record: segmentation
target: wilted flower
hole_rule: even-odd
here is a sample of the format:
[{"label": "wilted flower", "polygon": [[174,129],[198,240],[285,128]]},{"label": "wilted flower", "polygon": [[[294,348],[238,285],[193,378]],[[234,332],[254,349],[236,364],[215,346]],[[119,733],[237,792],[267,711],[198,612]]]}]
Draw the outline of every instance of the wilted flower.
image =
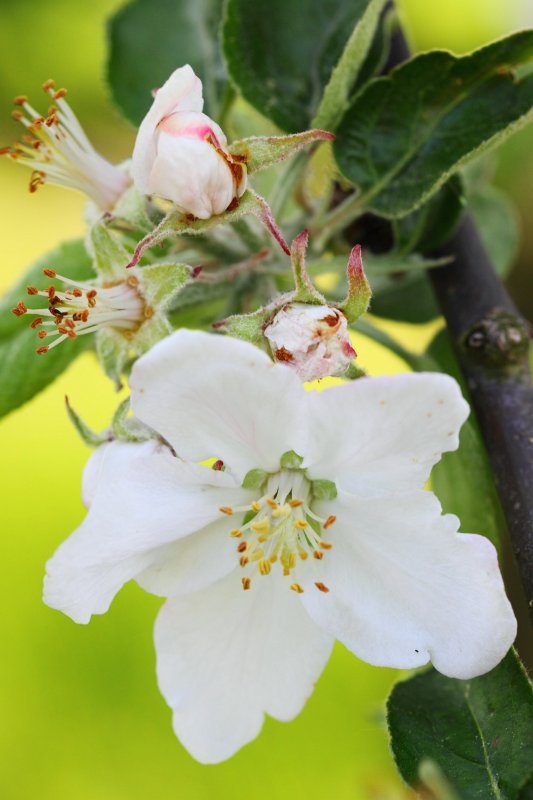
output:
[{"label": "wilted flower", "polygon": [[122,170],[110,163],[95,151],[73,111],[65,100],[66,90],[62,88],[56,90],[53,81],[49,80],[43,84],[43,89],[53,102],[44,117],[29,104],[25,96],[16,97],[13,117],[23,125],[26,131],[21,140],[12,147],[1,148],[0,153],[29,167],[33,170],[30,182],[30,191],[34,193],[40,185],[48,182],[79,190],[91,198],[102,211],[111,209],[130,184],[130,179]]},{"label": "wilted flower", "polygon": [[303,381],[309,381],[326,377],[342,375],[357,355],[351,344],[347,328],[347,321],[344,313],[335,307],[300,303],[291,303],[280,309],[270,324],[265,328],[264,335],[268,340],[275,360],[283,362],[294,369]]},{"label": "wilted flower", "polygon": [[[437,498],[422,488],[441,453],[458,447],[458,431],[469,410],[454,379],[440,374],[413,374],[354,381],[319,393],[305,392],[298,375],[246,342],[183,329],[158,344],[135,364],[131,377],[133,414],[164,439],[137,444],[113,442],[98,449],[85,470],[84,493],[89,512],[85,520],[48,563],[44,600],[81,623],[106,610],[120,586],[133,577],[147,590],[169,598],[161,610],[155,628],[158,682],[173,712],[174,731],[194,756],[204,762],[222,761],[259,733],[265,712],[280,720],[290,720],[300,711],[328,659],[335,637],[362,659],[376,665],[411,669],[430,661],[445,675],[466,679],[489,671],[503,656],[515,637],[516,623],[504,591],[493,545],[481,535],[458,533],[458,518],[442,514]],[[216,457],[216,470],[197,463]]]},{"label": "wilted flower", "polygon": [[45,297],[46,303],[31,308],[22,300],[12,310],[16,316],[33,315],[30,327],[35,330],[42,343],[35,351],[41,356],[63,342],[95,333],[97,352],[105,372],[118,383],[122,372],[132,355],[140,355],[173,330],[167,317],[168,306],[177,292],[185,285],[191,274],[191,267],[181,263],[158,263],[126,270],[125,265],[131,256],[103,223],[96,223],[91,229],[87,244],[93,252],[96,277],[85,281],[74,280],[49,268],[43,270],[44,275],[54,282],[44,289],[29,285],[27,294],[36,299]]},{"label": "wilted flower", "polygon": [[152,105],[140,126],[133,153],[132,173],[136,187],[144,194],[155,195],[173,202],[182,212],[204,220],[225,211],[235,198],[239,198],[246,189],[247,173],[243,158],[231,155],[226,148],[227,140],[218,124],[203,113],[202,83],[188,64],[175,71],[161,88],[157,91]]}]

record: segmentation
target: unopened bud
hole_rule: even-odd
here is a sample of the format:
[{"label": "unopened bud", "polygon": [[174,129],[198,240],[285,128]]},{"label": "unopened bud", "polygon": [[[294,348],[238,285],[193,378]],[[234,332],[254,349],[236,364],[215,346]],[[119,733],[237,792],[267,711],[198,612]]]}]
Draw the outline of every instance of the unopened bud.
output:
[{"label": "unopened bud", "polygon": [[203,112],[202,83],[188,64],[173,73],[163,86],[155,94],[154,102],[140,126],[133,153],[132,173],[136,187],[143,194],[155,195],[173,202],[181,212],[202,219],[224,212],[235,198],[240,197],[246,189],[247,171],[241,156],[232,156],[226,148],[227,140],[221,128]]},{"label": "unopened bud", "polygon": [[292,303],[282,308],[263,332],[269,341],[274,359],[294,368],[303,381],[309,381],[331,376],[338,376],[344,373],[356,355],[349,338],[346,317],[339,309],[325,305],[316,305],[300,303]]}]

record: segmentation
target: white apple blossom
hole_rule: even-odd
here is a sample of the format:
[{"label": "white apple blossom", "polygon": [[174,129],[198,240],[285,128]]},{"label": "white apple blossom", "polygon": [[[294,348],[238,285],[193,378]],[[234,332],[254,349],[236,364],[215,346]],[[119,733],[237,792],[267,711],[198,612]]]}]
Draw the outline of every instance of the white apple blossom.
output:
[{"label": "white apple blossom", "polygon": [[111,210],[130,184],[130,178],[123,170],[104,159],[93,147],[76,116],[65,99],[66,89],[56,89],[53,80],[48,80],[41,86],[52,102],[46,114],[42,115],[32,107],[25,96],[15,98],[15,110],[12,116],[23,125],[26,134],[12,147],[1,148],[0,153],[28,167],[33,170],[29,186],[32,193],[40,186],[47,182],[75,189],[84,193],[102,210]]},{"label": "white apple blossom", "polygon": [[[465,679],[487,672],[501,660],[515,637],[516,623],[504,591],[494,548],[484,536],[458,533],[459,519],[442,513],[437,497],[422,488],[441,453],[455,449],[468,409],[453,378],[435,373],[362,379],[320,392],[306,392],[296,374],[247,342],[183,329],[159,343],[134,365],[131,378],[133,414],[163,438],[139,444],[113,442],[98,449],[85,470],[84,499],[90,510],[80,527],[61,545],[46,567],[45,602],[86,624],[93,613],[104,613],[121,585],[134,577],[144,589],[167,598],[156,621],[157,674],[161,690],[172,709],[175,733],[198,760],[208,763],[226,759],[260,732],[265,712],[279,720],[290,720],[301,710],[337,639],[359,657],[375,665],[412,669],[430,661],[447,676]],[[200,463],[216,457],[217,470]]]},{"label": "white apple blossom", "polygon": [[132,161],[132,175],[137,188],[142,194],[155,195],[173,202],[180,211],[204,220],[225,211],[235,198],[240,197],[246,189],[247,177],[246,167],[240,158],[231,155],[226,148],[227,140],[219,125],[203,113],[202,83],[188,64],[176,70],[156,93],[152,106],[141,123],[135,144]]},{"label": "white apple blossom", "polygon": [[330,306],[301,303],[289,303],[279,310],[270,324],[265,328],[264,333],[270,344],[273,357],[293,368],[304,382],[331,376],[343,375],[356,356],[349,337],[346,317],[340,310]]}]

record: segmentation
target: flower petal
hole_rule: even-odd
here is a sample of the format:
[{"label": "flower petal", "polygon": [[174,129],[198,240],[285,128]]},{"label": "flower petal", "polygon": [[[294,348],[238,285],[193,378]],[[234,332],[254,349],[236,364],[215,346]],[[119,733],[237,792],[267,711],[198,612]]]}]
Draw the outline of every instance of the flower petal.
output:
[{"label": "flower petal", "polygon": [[159,136],[157,152],[147,183],[147,193],[156,195],[174,202],[180,211],[205,219],[225,211],[232,200],[235,192],[235,187],[232,174],[226,161],[206,140],[184,136],[178,137],[162,132]]},{"label": "flower petal", "polygon": [[309,467],[310,478],[328,478],[349,492],[365,496],[421,488],[429,476],[432,466],[439,460],[442,453],[458,448],[458,431],[468,415],[468,406],[462,397],[457,381],[444,374],[422,373],[360,379],[310,396],[312,440],[304,464]]},{"label": "flower petal", "polygon": [[236,540],[229,535],[231,524],[226,516],[202,529],[179,540],[163,546],[154,554],[154,560],[152,565],[135,577],[137,583],[148,592],[165,597],[181,595],[201,590],[233,571],[238,563],[237,545]]},{"label": "flower petal", "polygon": [[337,521],[327,536],[335,546],[320,563],[320,578],[331,590],[326,594],[305,590],[301,600],[313,618],[360,658],[375,665],[405,668],[420,666],[430,659],[439,671],[451,677],[468,679],[489,671],[502,659],[516,636],[516,621],[505,594],[494,547],[483,535],[457,534],[458,520],[452,515],[441,516],[437,498],[431,492],[419,491],[401,495],[364,500],[341,493],[336,502]]},{"label": "flower petal", "polygon": [[305,399],[305,392],[297,376],[289,369],[281,365],[274,365],[263,351],[245,342],[233,338],[182,329],[160,342],[136,362],[131,373],[132,407],[135,415],[166,438],[183,459],[199,462],[212,457],[220,458],[241,480],[248,470],[258,467],[271,472],[278,470],[280,455],[291,449],[298,451],[304,438],[305,415],[301,414],[301,406]]},{"label": "flower petal", "polygon": [[330,655],[333,639],[312,622],[302,607],[298,596],[288,589],[287,580],[276,574],[255,578],[249,591],[242,591],[239,573],[235,572],[203,591],[167,601],[159,613],[155,629],[158,680],[161,691],[173,711],[173,724],[177,736],[196,759],[204,763],[214,763],[227,759],[245,744],[256,737],[262,727],[264,711],[279,720],[290,720],[299,713]]},{"label": "flower petal", "polygon": [[[220,517],[219,506],[229,503],[250,502],[250,493],[235,487],[233,479],[227,474],[194,465],[187,465],[172,456],[168,449],[150,441],[140,444],[114,442],[107,446],[103,455],[98,454],[99,477],[87,516],[80,526],[58,549],[47,565],[44,593],[44,599],[47,604],[64,612],[77,622],[88,622],[92,613],[104,613],[121,586],[158,560],[161,546],[204,528]],[[202,565],[197,563],[196,568],[201,571]]]},{"label": "flower petal", "polygon": [[165,83],[157,92],[151,107],[140,125],[135,144],[132,158],[131,173],[137,188],[143,195],[148,193],[147,185],[150,173],[156,154],[156,129],[161,119],[173,112],[182,111],[201,112],[203,108],[202,83],[189,65],[185,65],[174,71]]}]

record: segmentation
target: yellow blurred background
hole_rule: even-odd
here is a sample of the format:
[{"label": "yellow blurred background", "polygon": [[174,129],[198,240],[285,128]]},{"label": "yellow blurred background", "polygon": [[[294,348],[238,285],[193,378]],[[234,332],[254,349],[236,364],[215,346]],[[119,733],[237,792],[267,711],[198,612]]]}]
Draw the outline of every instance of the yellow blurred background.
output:
[{"label": "yellow blurred background", "polygon": [[[286,798],[293,800],[400,800],[409,796],[396,775],[388,749],[382,704],[399,673],[364,665],[338,646],[307,707],[297,720],[287,725],[267,720],[262,735],[227,764],[211,767],[196,765],[173,736],[168,711],[155,683],[152,625],[159,602],[131,584],[122,591],[105,617],[97,618],[87,627],[79,626],[41,604],[42,567],[57,545],[81,521],[80,475],[88,454],[66,418],[63,399],[67,392],[75,408],[95,428],[105,427],[118,398],[91,356],[87,353],[49,389],[0,424],[2,568],[0,687],[0,797],[4,800],[182,800]],[[69,0],[0,0],[0,145],[12,142],[18,133],[10,118],[12,96],[23,93],[40,100],[40,83],[51,76],[68,87],[70,100],[96,146],[111,160],[120,160],[130,153],[135,131],[114,112],[103,82],[106,17],[122,4],[114,0],[92,0],[84,5]],[[0,162],[0,229],[1,233],[0,282],[1,291],[35,259],[61,241],[83,234],[81,196],[48,186],[30,197],[27,190],[28,173],[3,158]],[[401,0],[400,11],[414,49],[442,46],[462,53],[518,28],[533,25],[533,8],[529,0],[455,0],[431,4],[424,0]],[[531,127],[503,147],[497,179],[519,203],[525,234],[520,257],[522,265],[533,258],[533,150]],[[363,364],[374,374],[403,371],[404,364],[375,345],[363,339],[356,344]],[[407,325],[392,328],[407,345],[414,346],[413,330]],[[435,328],[431,326],[415,339],[420,349]],[[517,277],[516,289],[525,300],[522,287],[532,285]]]}]

